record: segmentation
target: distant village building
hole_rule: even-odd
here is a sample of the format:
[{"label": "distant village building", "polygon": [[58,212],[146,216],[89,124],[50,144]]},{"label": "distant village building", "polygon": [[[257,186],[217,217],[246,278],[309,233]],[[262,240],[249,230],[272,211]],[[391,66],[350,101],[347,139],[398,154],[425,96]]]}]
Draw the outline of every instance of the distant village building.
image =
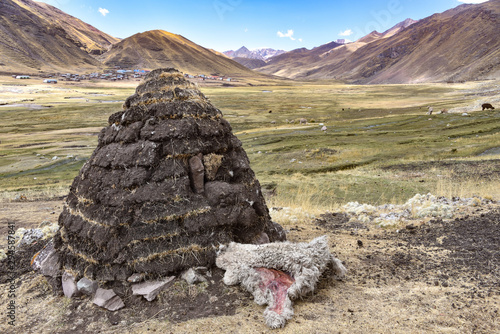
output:
[{"label": "distant village building", "polygon": [[19,75],[15,77],[17,78],[15,79],[30,79],[30,76],[26,75]]},{"label": "distant village building", "polygon": [[42,82],[52,84],[57,84],[58,80],[56,79],[46,79]]}]

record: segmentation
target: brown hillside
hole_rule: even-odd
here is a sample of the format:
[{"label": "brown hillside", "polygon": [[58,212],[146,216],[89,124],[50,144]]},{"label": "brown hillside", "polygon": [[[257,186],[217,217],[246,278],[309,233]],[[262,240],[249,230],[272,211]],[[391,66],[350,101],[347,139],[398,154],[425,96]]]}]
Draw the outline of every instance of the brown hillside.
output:
[{"label": "brown hillside", "polygon": [[306,77],[315,71],[326,65],[338,64],[348,57],[354,52],[367,44],[377,40],[390,37],[414,23],[418,22],[411,19],[407,19],[399,23],[386,31],[382,33],[374,31],[354,42],[342,45],[335,42],[331,42],[309,50],[304,48],[294,50],[273,58],[268,64],[262,66],[258,70],[265,73],[294,78]]},{"label": "brown hillside", "polygon": [[266,65],[266,62],[262,60],[258,59],[250,58],[236,57],[231,59],[246,67],[250,69],[255,69]]},{"label": "brown hillside", "polygon": [[371,43],[358,50],[348,59],[337,66],[321,68],[312,76],[319,75],[322,71],[332,74],[341,75],[348,80],[363,83],[408,83],[442,81],[453,81],[495,78],[500,69],[500,40],[498,39],[500,6],[500,0],[493,0],[480,5],[464,5],[443,13],[434,15],[422,20],[390,38]]},{"label": "brown hillside", "polygon": [[266,66],[257,69],[258,71],[269,74],[291,78],[294,78],[303,74],[304,69],[308,68],[309,65],[321,61],[325,53],[342,45],[335,42],[331,42],[309,50],[305,48],[296,49],[274,57],[270,59]]},{"label": "brown hillside", "polygon": [[144,68],[153,69],[163,67],[171,67],[176,68],[185,73],[198,74],[243,75],[248,75],[255,76],[256,74],[250,70],[234,61],[225,57],[220,56],[209,50],[200,46],[181,36],[161,30],[154,30],[136,34],[123,40],[116,44],[107,52],[98,58],[107,66],[119,66],[125,68]]},{"label": "brown hillside", "polygon": [[[365,37],[373,42],[362,45],[359,41],[332,50],[316,61],[305,61],[295,58],[293,63],[281,62],[263,67],[258,71],[294,78],[317,79],[343,79],[350,82],[361,83],[408,83],[454,81],[496,78],[500,72],[500,40],[497,35],[500,30],[499,14],[500,10],[500,0],[491,0],[485,3],[476,5],[462,5],[440,14],[436,14],[412,24],[387,38],[377,38],[372,34]],[[391,28],[383,34],[391,32]]]},{"label": "brown hillside", "polygon": [[45,3],[28,0],[12,0],[23,8],[35,15],[47,21],[51,24],[61,27],[74,42],[78,46],[83,50],[90,54],[96,55],[104,53],[111,45],[120,41],[120,39],[113,37],[74,17],[65,13],[59,9]]},{"label": "brown hillside", "polygon": [[20,72],[31,73],[39,71],[60,71],[84,69],[96,69],[100,64],[86,52],[81,49],[82,43],[73,39],[59,22],[37,15],[33,11],[27,10],[25,6],[38,6],[33,1],[25,0],[21,1],[3,0],[0,3],[0,72],[8,72],[13,73]]}]

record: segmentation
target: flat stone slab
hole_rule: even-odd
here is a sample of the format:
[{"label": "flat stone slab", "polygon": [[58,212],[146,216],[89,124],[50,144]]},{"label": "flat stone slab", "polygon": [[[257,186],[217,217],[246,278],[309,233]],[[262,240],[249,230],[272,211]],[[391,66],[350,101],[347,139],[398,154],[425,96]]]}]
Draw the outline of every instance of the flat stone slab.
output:
[{"label": "flat stone slab", "polygon": [[106,289],[98,288],[93,299],[93,303],[110,311],[115,311],[125,307],[125,305],[121,298],[111,289]]},{"label": "flat stone slab", "polygon": [[41,274],[45,276],[56,277],[60,276],[60,261],[59,256],[55,250],[54,246],[53,241],[50,241],[43,249],[33,256],[32,260],[31,265],[34,271],[40,271]]},{"label": "flat stone slab", "polygon": [[169,283],[176,277],[172,276],[160,281],[148,281],[140,283],[134,284],[132,285],[132,289],[133,295],[142,295],[146,300],[150,301],[154,300],[157,296],[167,285]]}]

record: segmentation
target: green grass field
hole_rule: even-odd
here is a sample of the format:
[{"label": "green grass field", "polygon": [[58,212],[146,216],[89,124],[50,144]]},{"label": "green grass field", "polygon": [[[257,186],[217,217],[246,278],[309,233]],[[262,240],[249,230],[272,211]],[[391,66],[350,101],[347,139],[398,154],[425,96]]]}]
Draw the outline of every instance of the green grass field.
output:
[{"label": "green grass field", "polygon": [[[202,87],[202,91],[223,113],[232,126],[235,134],[242,141],[258,179],[267,191],[270,206],[300,206],[310,209],[329,209],[350,201],[372,203],[403,202],[417,193],[431,192],[439,195],[466,196],[474,195],[500,197],[500,183],[496,175],[499,155],[479,155],[488,150],[500,147],[500,111],[476,111],[466,117],[459,113],[426,115],[428,105],[436,111],[472,104],[482,83],[446,84],[357,86],[334,83],[301,83],[284,81],[282,86]],[[106,125],[109,115],[121,109],[122,101],[134,91],[134,85],[115,87],[108,84],[44,86],[34,79],[21,82],[27,86],[13,86],[20,82],[0,77],[0,104],[9,102],[10,106],[0,106],[0,185],[3,200],[11,200],[22,194],[32,199],[65,195],[72,181],[97,144],[97,133]],[[12,103],[36,105],[12,107]],[[307,119],[307,124],[299,124],[301,118]]]}]

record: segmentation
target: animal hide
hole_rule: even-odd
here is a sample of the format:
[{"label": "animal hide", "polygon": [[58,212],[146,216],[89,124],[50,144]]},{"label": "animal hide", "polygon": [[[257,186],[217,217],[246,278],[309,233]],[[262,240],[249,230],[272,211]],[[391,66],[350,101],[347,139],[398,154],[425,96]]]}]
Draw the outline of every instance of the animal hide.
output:
[{"label": "animal hide", "polygon": [[264,313],[265,320],[268,326],[275,328],[283,327],[287,321],[293,317],[292,299],[302,296],[314,291],[316,284],[326,267],[331,264],[336,275],[341,278],[345,275],[346,270],[342,263],[329,252],[327,235],[315,239],[308,243],[277,242],[259,245],[243,244],[232,242],[227,246],[221,246],[216,259],[216,265],[226,271],[223,280],[226,285],[234,285],[240,283],[253,294],[255,302],[260,305],[268,305]]}]

